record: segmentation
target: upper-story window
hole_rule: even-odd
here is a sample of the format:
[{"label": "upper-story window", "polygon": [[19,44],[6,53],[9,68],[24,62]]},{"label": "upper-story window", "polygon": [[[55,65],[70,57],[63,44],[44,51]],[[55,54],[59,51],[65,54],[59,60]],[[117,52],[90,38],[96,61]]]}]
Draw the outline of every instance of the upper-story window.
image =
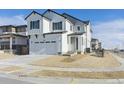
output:
[{"label": "upper-story window", "polygon": [[80,26],[77,26],[77,30],[80,31]]},{"label": "upper-story window", "polygon": [[31,21],[30,24],[30,29],[39,29],[40,25],[40,21],[38,20],[36,21]]},{"label": "upper-story window", "polygon": [[62,22],[55,22],[57,23],[53,23],[53,30],[62,30]]},{"label": "upper-story window", "polygon": [[73,30],[73,26],[71,24],[70,29],[72,32]]}]

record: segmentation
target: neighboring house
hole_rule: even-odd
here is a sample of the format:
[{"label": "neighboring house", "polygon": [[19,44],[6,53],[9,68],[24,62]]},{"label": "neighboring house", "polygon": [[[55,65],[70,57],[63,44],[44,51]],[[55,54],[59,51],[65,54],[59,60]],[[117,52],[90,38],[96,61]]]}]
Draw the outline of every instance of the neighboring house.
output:
[{"label": "neighboring house", "polygon": [[91,25],[89,21],[83,21],[70,15],[63,13],[65,14],[60,14],[52,10],[47,9],[49,10],[46,11],[42,14],[40,14],[34,11],[28,15],[25,19],[26,21],[27,19],[27,29],[28,35],[30,39],[29,40],[29,53],[32,54],[60,54],[77,53],[83,53],[87,51],[89,51],[90,53],[91,47],[91,36],[92,32],[91,29]]},{"label": "neighboring house", "polygon": [[28,37],[26,35],[26,30],[27,26],[25,25],[16,26],[10,25],[6,25],[4,26],[0,26],[0,51],[7,52],[15,54],[27,54],[28,52]]},{"label": "neighboring house", "polygon": [[94,38],[93,37],[91,41],[92,51],[98,50],[96,49],[101,49],[101,42],[99,42],[99,40]]}]

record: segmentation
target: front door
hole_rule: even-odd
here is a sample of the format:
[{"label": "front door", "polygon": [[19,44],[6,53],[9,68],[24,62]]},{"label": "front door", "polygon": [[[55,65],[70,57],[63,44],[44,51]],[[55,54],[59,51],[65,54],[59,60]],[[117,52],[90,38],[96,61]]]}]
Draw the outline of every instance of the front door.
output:
[{"label": "front door", "polygon": [[78,50],[78,38],[76,38],[76,50]]}]

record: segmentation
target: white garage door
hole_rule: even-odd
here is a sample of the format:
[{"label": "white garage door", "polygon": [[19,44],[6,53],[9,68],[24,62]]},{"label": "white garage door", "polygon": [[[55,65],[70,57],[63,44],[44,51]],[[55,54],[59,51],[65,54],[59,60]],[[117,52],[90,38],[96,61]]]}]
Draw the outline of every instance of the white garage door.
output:
[{"label": "white garage door", "polygon": [[58,53],[57,42],[55,41],[47,41],[43,43],[41,43],[41,54],[57,54]]},{"label": "white garage door", "polygon": [[55,40],[54,43],[52,40],[51,43],[46,43],[46,53],[49,54],[57,54],[58,50],[57,48],[57,44]]}]

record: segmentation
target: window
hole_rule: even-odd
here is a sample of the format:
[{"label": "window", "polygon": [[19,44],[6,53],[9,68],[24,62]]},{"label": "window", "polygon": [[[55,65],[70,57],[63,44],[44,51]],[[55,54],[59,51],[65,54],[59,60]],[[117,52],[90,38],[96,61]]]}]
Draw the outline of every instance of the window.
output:
[{"label": "window", "polygon": [[45,34],[43,34],[43,38],[45,38]]},{"label": "window", "polygon": [[55,22],[57,23],[53,23],[53,30],[62,30],[62,22]]},{"label": "window", "polygon": [[28,36],[29,40],[31,37],[29,34]]},{"label": "window", "polygon": [[50,43],[50,41],[46,41],[46,43]]},{"label": "window", "polygon": [[37,44],[40,42],[35,42]]},{"label": "window", "polygon": [[56,41],[51,41],[51,43],[56,43]]},{"label": "window", "polygon": [[73,26],[71,24],[70,28],[71,32],[73,30]]},{"label": "window", "polygon": [[80,31],[80,26],[79,27],[78,25],[77,30]]},{"label": "window", "polygon": [[30,28],[31,30],[33,26],[32,25],[32,20],[30,23]]},{"label": "window", "polygon": [[71,37],[71,45],[73,42],[73,37]]},{"label": "window", "polygon": [[45,42],[41,42],[39,43],[43,43]]},{"label": "window", "polygon": [[39,35],[35,34],[35,37],[38,38],[38,36]]},{"label": "window", "polygon": [[69,42],[69,37],[67,37],[67,45]]},{"label": "window", "polygon": [[36,21],[31,21],[30,24],[30,29],[39,29],[40,25],[40,21],[38,20]]}]

